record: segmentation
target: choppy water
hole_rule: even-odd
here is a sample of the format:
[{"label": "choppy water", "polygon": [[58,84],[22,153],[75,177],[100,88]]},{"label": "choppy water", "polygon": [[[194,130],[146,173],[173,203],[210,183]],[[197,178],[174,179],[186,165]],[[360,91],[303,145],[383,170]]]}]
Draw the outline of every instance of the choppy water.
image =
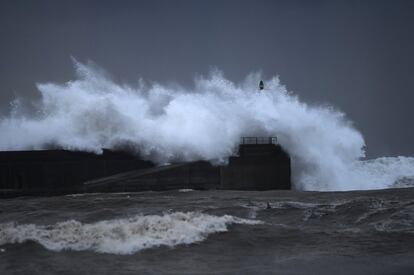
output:
[{"label": "choppy water", "polygon": [[325,193],[315,192],[275,191],[258,192],[244,191],[185,191],[74,195],[44,198],[21,198],[0,200],[0,274],[184,274],[210,274],[214,273],[245,274],[414,274],[414,188],[387,190]]}]

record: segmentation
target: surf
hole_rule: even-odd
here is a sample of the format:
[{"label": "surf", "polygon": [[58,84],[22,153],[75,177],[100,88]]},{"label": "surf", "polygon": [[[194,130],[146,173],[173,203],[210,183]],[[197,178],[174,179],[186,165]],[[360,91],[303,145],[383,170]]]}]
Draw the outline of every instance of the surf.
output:
[{"label": "surf", "polygon": [[[0,119],[0,150],[35,150],[53,147],[99,153],[105,148],[116,150],[121,148],[159,164],[180,161],[206,160],[216,163],[225,163],[228,157],[235,154],[241,136],[277,136],[280,144],[292,158],[292,179],[295,189],[324,191],[343,190],[378,189],[392,187],[400,180],[414,178],[414,157],[389,157],[365,161],[365,142],[363,136],[343,112],[331,106],[306,104],[283,85],[277,76],[267,79],[258,73],[252,73],[238,84],[227,79],[217,70],[206,76],[197,76],[192,87],[171,86],[155,82],[148,84],[143,80],[135,86],[115,82],[107,73],[91,64],[84,64],[74,60],[76,78],[63,84],[51,83],[36,84],[42,99],[36,103],[37,113],[25,113],[16,103],[10,114]],[[266,84],[264,90],[258,90],[257,85],[262,78]]]}]

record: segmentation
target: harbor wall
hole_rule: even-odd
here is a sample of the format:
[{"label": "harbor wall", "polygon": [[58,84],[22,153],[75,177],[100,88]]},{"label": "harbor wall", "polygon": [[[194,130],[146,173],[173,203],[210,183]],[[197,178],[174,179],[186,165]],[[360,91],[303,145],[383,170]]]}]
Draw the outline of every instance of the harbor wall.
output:
[{"label": "harbor wall", "polygon": [[237,156],[230,157],[226,165],[217,166],[206,161],[184,162],[161,166],[157,166],[152,163],[121,152],[113,152],[106,150],[100,155],[82,152],[73,152],[62,150],[0,152],[0,197],[8,197],[20,195],[50,195],[91,192],[117,192],[158,191],[182,189],[206,190],[211,189],[247,190],[291,189],[291,176],[290,157],[278,144],[241,144]]},{"label": "harbor wall", "polygon": [[122,152],[114,152],[105,150],[99,155],[91,153],[60,150],[42,150],[38,151],[0,151],[0,192],[5,193],[16,192],[32,194],[45,194],[43,195],[66,193],[76,193],[82,191],[83,183],[88,180],[95,178],[103,177],[122,172],[138,169],[148,168],[155,166],[151,162],[142,160]]}]

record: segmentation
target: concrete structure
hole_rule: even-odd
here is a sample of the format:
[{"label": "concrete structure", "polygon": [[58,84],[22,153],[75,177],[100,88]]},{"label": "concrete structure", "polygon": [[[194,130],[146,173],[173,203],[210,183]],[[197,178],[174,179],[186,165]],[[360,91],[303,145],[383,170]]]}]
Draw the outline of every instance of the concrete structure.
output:
[{"label": "concrete structure", "polygon": [[101,155],[83,152],[77,152],[62,150],[43,150],[39,151],[0,151],[0,196],[12,196],[19,194],[47,195],[73,193],[80,192],[85,181],[95,178],[103,177],[130,170],[147,168],[155,166],[151,162],[141,160],[128,154],[120,152],[112,152],[105,149]]},{"label": "concrete structure", "polygon": [[194,189],[200,190],[212,189],[255,190],[290,189],[290,158],[277,143],[275,138],[251,138],[247,137],[242,139],[237,156],[230,157],[228,165],[216,166],[206,161],[186,162],[157,167],[152,163],[124,153],[106,151],[101,155],[79,152],[72,152],[61,150],[10,152],[0,152],[0,196],[33,195],[47,195],[88,192],[129,192],[155,190]]},{"label": "concrete structure", "polygon": [[291,173],[290,158],[286,152],[278,145],[275,137],[266,138],[248,137],[244,137],[239,147],[239,156],[229,158],[229,165],[221,168],[221,189],[249,190],[260,190],[287,189],[291,189]]},{"label": "concrete structure", "polygon": [[124,173],[100,179],[97,179],[85,182],[85,192],[115,192],[157,190],[188,189],[196,189],[200,190],[207,189],[252,190],[291,189],[290,158],[282,149],[274,137],[268,138],[244,137],[240,143],[238,156],[230,157],[228,165],[220,166],[214,166],[208,162],[202,161],[175,164]]},{"label": "concrete structure", "polygon": [[203,161],[180,163],[146,169],[131,171],[126,173],[122,173],[108,177],[93,180],[85,182],[84,187],[84,192],[123,192],[146,191],[151,190],[156,191],[186,189],[195,189],[199,190],[220,189],[220,167],[211,165],[209,162]]}]

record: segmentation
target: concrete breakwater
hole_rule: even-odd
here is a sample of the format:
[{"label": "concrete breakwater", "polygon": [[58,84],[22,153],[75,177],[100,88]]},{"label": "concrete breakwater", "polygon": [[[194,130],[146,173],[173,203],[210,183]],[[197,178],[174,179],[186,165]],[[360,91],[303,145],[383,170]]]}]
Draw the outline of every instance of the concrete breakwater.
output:
[{"label": "concrete breakwater", "polygon": [[160,166],[123,152],[114,152],[106,150],[100,155],[82,152],[74,152],[61,150],[25,151],[6,151],[0,152],[0,197],[10,197],[22,195],[52,195],[91,192],[113,192],[158,191],[178,189],[195,189],[200,190],[217,189],[240,190],[258,190],[291,189],[291,175],[290,158],[280,145],[276,144],[270,139],[264,142],[257,139],[244,140],[239,146],[238,155],[230,157],[227,165],[216,166],[206,161],[183,162]]}]

